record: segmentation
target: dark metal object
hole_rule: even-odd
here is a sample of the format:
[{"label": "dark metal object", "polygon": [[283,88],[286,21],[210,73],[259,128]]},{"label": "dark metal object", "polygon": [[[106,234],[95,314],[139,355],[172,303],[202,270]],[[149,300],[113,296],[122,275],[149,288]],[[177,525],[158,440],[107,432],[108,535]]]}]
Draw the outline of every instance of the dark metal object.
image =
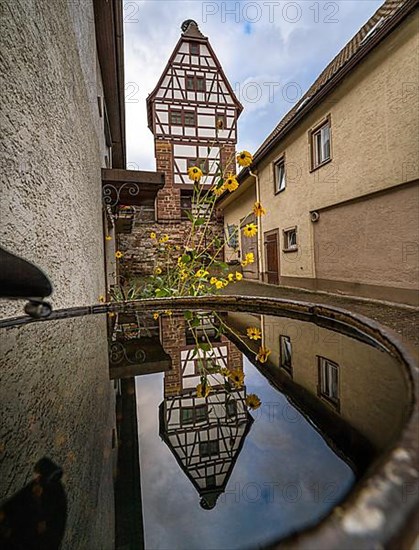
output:
[{"label": "dark metal object", "polygon": [[49,296],[52,292],[52,286],[47,276],[35,265],[11,253],[0,247],[0,298],[21,299],[28,299],[29,301],[25,307],[25,312],[30,316],[37,319],[47,317],[52,313],[52,308],[50,304],[44,301],[44,297]]}]

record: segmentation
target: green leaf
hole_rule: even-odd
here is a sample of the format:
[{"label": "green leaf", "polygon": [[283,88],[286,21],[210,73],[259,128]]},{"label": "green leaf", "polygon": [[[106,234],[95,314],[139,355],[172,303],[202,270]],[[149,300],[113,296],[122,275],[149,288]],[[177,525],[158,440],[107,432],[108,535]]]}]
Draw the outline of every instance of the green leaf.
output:
[{"label": "green leaf", "polygon": [[185,320],[191,320],[193,319],[193,315],[191,311],[186,311],[185,310],[184,315]]},{"label": "green leaf", "polygon": [[159,289],[156,293],[156,297],[161,298],[161,297],[165,297],[170,295],[167,289]]},{"label": "green leaf", "polygon": [[212,347],[210,344],[206,343],[199,343],[198,345],[200,349],[204,351],[205,352],[207,352],[211,351]]},{"label": "green leaf", "polygon": [[189,220],[192,222],[194,221],[194,217],[191,212],[186,210],[185,213]]},{"label": "green leaf", "polygon": [[183,254],[181,259],[182,263],[186,264],[190,262],[191,260],[191,256],[187,254]]},{"label": "green leaf", "polygon": [[206,221],[205,218],[197,218],[195,221],[195,226],[199,226],[203,225]]},{"label": "green leaf", "polygon": [[200,326],[200,322],[199,319],[195,318],[196,319],[192,319],[191,324],[190,322],[191,327],[196,328],[194,327],[198,327]]}]

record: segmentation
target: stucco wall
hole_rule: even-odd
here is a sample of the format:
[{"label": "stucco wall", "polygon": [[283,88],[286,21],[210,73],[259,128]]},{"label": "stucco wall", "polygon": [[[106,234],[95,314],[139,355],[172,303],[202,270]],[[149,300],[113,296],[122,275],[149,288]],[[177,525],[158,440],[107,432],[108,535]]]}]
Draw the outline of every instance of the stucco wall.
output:
[{"label": "stucco wall", "polygon": [[318,279],[330,279],[353,282],[358,280],[360,270],[365,284],[382,285],[384,280],[387,286],[417,289],[419,281],[419,185],[406,187],[397,188],[387,193],[374,196],[359,202],[350,203],[320,212],[319,221],[314,224],[314,241],[316,245],[316,271]]},{"label": "stucco wall", "polygon": [[[94,303],[100,295],[105,293],[100,169],[107,151],[104,139],[103,120],[99,115],[97,96],[103,96],[96,52],[92,1],[68,2],[61,0],[46,2],[35,0],[19,3],[8,1],[2,2],[1,39],[2,52],[1,71],[5,76],[0,87],[2,141],[1,156],[1,214],[0,227],[3,247],[35,263],[49,275],[54,287],[52,303],[55,308]],[[22,302],[1,302],[0,317],[22,314]]]},{"label": "stucco wall", "polygon": [[2,420],[0,430],[0,499],[11,497],[32,479],[34,464],[46,455],[64,470],[63,482],[68,502],[68,514],[63,549],[114,548],[114,514],[113,475],[116,450],[112,450],[112,431],[115,427],[115,399],[108,372],[107,326],[105,316],[91,316],[58,321],[53,321],[0,330],[0,408]]}]

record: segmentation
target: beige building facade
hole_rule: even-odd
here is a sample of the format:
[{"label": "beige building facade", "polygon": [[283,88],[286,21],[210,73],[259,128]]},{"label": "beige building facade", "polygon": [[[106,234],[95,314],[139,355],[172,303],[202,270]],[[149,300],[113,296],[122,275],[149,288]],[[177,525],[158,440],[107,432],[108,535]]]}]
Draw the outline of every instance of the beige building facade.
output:
[{"label": "beige building facade", "polygon": [[[302,99],[284,118],[255,154],[252,166],[241,174],[241,189],[220,202],[226,225],[240,223],[244,211],[255,200],[259,200],[268,212],[259,220],[258,247],[260,256],[258,279],[268,283],[303,287],[414,304],[418,305],[419,261],[419,132],[417,102],[419,76],[416,55],[419,46],[418,29],[418,11],[412,2],[397,3],[388,0],[324,71]],[[231,248],[227,253],[227,260],[235,255]],[[246,245],[241,236],[240,251]]]}]

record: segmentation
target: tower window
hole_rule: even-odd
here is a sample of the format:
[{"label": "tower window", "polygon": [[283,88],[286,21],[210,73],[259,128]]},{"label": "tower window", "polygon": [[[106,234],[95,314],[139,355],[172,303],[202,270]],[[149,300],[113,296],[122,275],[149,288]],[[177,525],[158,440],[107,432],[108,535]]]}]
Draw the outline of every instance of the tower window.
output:
[{"label": "tower window", "polygon": [[170,121],[171,125],[177,125],[181,126],[182,124],[182,111],[180,110],[171,110],[170,113]]},{"label": "tower window", "polygon": [[195,56],[199,55],[200,51],[200,46],[199,44],[194,42],[190,42],[190,54]]},{"label": "tower window", "polygon": [[196,77],[196,91],[200,92],[204,92],[205,90],[205,78],[203,77]]},{"label": "tower window", "polygon": [[185,111],[184,114],[184,125],[187,126],[196,126],[196,122],[195,113],[194,111]]},{"label": "tower window", "polygon": [[186,75],[185,80],[186,84],[186,88],[188,91],[205,92],[206,89],[205,78],[204,76]]}]

